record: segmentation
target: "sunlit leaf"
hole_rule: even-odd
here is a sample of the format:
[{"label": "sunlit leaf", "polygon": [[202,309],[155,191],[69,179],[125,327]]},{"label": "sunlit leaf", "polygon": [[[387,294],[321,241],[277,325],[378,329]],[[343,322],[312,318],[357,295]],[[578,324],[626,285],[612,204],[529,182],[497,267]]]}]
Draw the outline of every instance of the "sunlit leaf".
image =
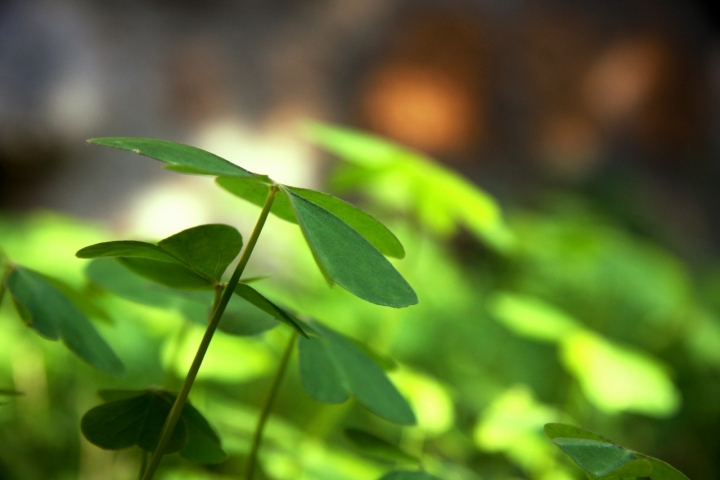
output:
[{"label": "sunlit leaf", "polygon": [[255,177],[252,173],[228,161],[208,152],[188,145],[162,140],[147,138],[125,137],[107,137],[87,140],[90,143],[130,151],[172,165],[175,170],[186,173],[240,177]]},{"label": "sunlit leaf", "polygon": [[394,471],[384,475],[378,480],[442,480],[438,477],[430,474],[424,471]]},{"label": "sunlit leaf", "polygon": [[21,307],[20,315],[29,322],[29,326],[45,337],[54,340],[61,339],[66,346],[89,364],[107,373],[121,376],[125,371],[123,364],[85,316],[73,303],[38,273],[22,267],[15,267],[6,280],[8,289],[15,303]]},{"label": "sunlit leaf", "polygon": [[315,322],[310,325],[321,337],[300,338],[299,342],[300,356],[300,369],[303,386],[310,395],[317,400],[329,403],[342,403],[347,397],[351,393],[359,403],[374,413],[392,422],[407,425],[414,425],[417,420],[409,405],[388,378],[383,370],[349,340],[321,324]]},{"label": "sunlit leaf", "polygon": [[577,321],[560,310],[537,298],[530,296],[501,292],[497,292],[487,299],[488,309],[493,316],[503,324],[517,334],[532,339],[553,342],[559,341],[572,332],[582,328]]},{"label": "sunlit leaf", "polygon": [[287,189],[337,216],[364,237],[378,250],[385,255],[397,258],[402,258],[406,255],[403,246],[391,231],[376,219],[353,205],[331,195],[317,191],[292,187],[287,187]]},{"label": "sunlit leaf", "polygon": [[600,441],[609,443],[613,443],[613,442],[599,435],[579,427],[560,423],[549,423],[544,426],[544,433],[552,440],[556,438],[574,438]]},{"label": "sunlit leaf", "polygon": [[307,335],[299,323],[283,310],[274,304],[250,286],[239,282],[233,292],[283,323],[285,323],[302,335],[302,336],[307,337]]},{"label": "sunlit leaf", "polygon": [[561,344],[561,355],[564,365],[579,381],[583,391],[589,400],[602,409],[608,412],[632,411],[659,417],[664,417],[676,412],[680,405],[680,395],[670,378],[666,369],[660,362],[641,352],[616,345],[598,335],[587,332],[579,332],[566,337]]},{"label": "sunlit leaf", "polygon": [[133,272],[152,281],[172,288],[189,289],[213,288],[213,283],[207,279],[197,274],[183,265],[156,261],[140,258],[120,258],[118,262]]},{"label": "sunlit leaf", "polygon": [[180,264],[180,260],[158,246],[150,243],[138,241],[112,241],[97,244],[86,247],[78,251],[75,255],[79,258],[118,257],[141,258],[171,263]]},{"label": "sunlit leaf", "polygon": [[214,280],[219,281],[228,266],[240,252],[243,243],[241,235],[234,227],[220,224],[209,224],[190,228],[166,238],[158,243],[158,247],[180,260],[194,271]]},{"label": "sunlit leaf", "polygon": [[359,450],[364,454],[388,461],[417,462],[418,459],[407,453],[398,447],[368,432],[361,430],[352,428],[348,428],[344,430],[345,437]]},{"label": "sunlit leaf", "polygon": [[[552,441],[557,445],[574,461],[584,470],[595,477],[605,477],[621,467],[637,459],[634,453],[619,446],[614,444],[601,441],[575,438],[557,438]],[[646,462],[646,474],[636,476],[644,476],[652,470],[648,462]],[[637,475],[626,475],[632,477]]]},{"label": "sunlit leaf", "polygon": [[656,458],[637,453],[636,454],[639,458],[647,460],[652,467],[652,470],[648,476],[653,480],[689,480],[687,476],[667,463]]},{"label": "sunlit leaf", "polygon": [[416,304],[418,300],[412,288],[383,255],[361,235],[341,219],[314,203],[289,190],[283,189],[293,206],[304,236],[322,270],[339,285],[357,296],[372,303],[398,308]]},{"label": "sunlit leaf", "polygon": [[[270,183],[264,183],[251,179],[227,177],[218,177],[215,182],[225,190],[257,206],[262,207],[264,205],[269,193]],[[287,198],[283,195],[277,195],[274,200],[271,209],[271,213],[286,221],[293,223],[297,223],[294,211]]]},{"label": "sunlit leaf", "polygon": [[[114,399],[109,402],[91,409],[83,417],[81,421],[81,431],[88,441],[101,448],[108,450],[116,450],[136,445],[148,452],[154,451],[160,437],[166,419],[170,412],[174,399],[168,392],[156,390],[137,391],[135,396],[129,396],[129,391],[124,391]],[[180,451],[186,444],[188,440],[188,434],[185,421],[179,421],[174,430],[165,451],[169,453]]]}]

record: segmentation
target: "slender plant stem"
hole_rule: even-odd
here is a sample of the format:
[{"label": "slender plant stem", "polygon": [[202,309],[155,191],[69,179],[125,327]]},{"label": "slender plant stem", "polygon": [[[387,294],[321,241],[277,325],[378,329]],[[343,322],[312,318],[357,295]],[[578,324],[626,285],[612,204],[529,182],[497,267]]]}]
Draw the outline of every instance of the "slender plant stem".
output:
[{"label": "slender plant stem", "polygon": [[146,469],[148,461],[148,452],[144,450],[142,450],[141,457],[141,461],[139,473],[138,478],[140,480],[142,480],[142,478]]},{"label": "slender plant stem", "polygon": [[265,425],[269,417],[281,383],[289,362],[298,333],[294,329],[291,337],[285,349],[263,408],[255,430],[250,451],[246,465],[245,476],[245,480],[252,480]]},{"label": "slender plant stem", "polygon": [[208,326],[199,346],[196,355],[185,379],[181,389],[165,422],[160,439],[147,468],[141,480],[151,480],[160,464],[163,455],[181,415],[182,411],[215,331],[247,264],[264,225],[278,191],[278,185],[272,184],[265,203],[252,233],[241,256],[238,264],[231,278],[223,292],[219,302],[213,310]]}]

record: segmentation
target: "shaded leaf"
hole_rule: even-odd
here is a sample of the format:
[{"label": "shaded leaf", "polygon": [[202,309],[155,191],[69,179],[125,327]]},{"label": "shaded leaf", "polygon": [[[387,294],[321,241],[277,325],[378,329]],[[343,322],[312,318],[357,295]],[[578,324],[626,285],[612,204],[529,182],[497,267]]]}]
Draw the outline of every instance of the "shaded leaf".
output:
[{"label": "shaded leaf", "polygon": [[158,246],[150,243],[138,241],[112,241],[91,245],[80,250],[75,254],[79,258],[118,257],[140,258],[178,264],[181,264],[181,261]]},{"label": "shaded leaf", "polygon": [[648,461],[652,467],[652,470],[648,476],[653,480],[689,480],[687,476],[667,463],[656,458],[641,454],[636,453],[637,456]]},{"label": "shaded leaf", "polygon": [[548,423],[544,425],[544,432],[552,441],[556,438],[574,438],[601,441],[609,443],[615,443],[599,435],[579,427],[560,423]]},{"label": "shaded leaf", "polygon": [[343,431],[347,439],[362,452],[370,456],[389,461],[404,461],[416,462],[419,460],[398,447],[368,432],[361,430],[352,428],[348,428]]},{"label": "shaded leaf", "polygon": [[380,480],[442,480],[438,477],[430,474],[424,471],[393,471],[384,475]]},{"label": "shaded leaf", "polygon": [[613,479],[636,478],[643,478],[648,477],[652,470],[650,462],[644,459],[637,459],[627,463],[607,474],[596,478],[601,479]]},{"label": "shaded leaf", "polygon": [[251,336],[259,334],[272,329],[280,325],[273,315],[271,315],[255,306],[238,295],[234,295],[231,299],[227,306],[219,325],[219,329],[229,334],[243,336]]},{"label": "shaded leaf", "polygon": [[270,301],[254,289],[248,285],[240,283],[238,283],[234,291],[234,293],[241,297],[262,310],[281,322],[285,323],[298,332],[302,336],[307,337],[307,335],[298,322],[290,316],[283,310]]},{"label": "shaded leaf", "polygon": [[603,477],[610,474],[624,465],[633,461],[637,458],[634,453],[619,446],[614,444],[602,441],[577,438],[556,438],[552,441],[557,445],[576,463],[584,470],[595,477]]},{"label": "shaded leaf", "polygon": [[7,278],[7,288],[19,310],[21,317],[28,322],[29,326],[45,337],[54,340],[61,339],[68,348],[89,364],[107,373],[121,376],[125,371],[123,364],[85,316],[73,303],[37,272],[21,267],[16,267]]},{"label": "shaded leaf", "polygon": [[418,300],[412,288],[390,263],[372,244],[340,218],[314,203],[284,188],[283,191],[292,204],[304,236],[313,253],[316,261],[323,272],[339,285],[355,295],[372,303],[398,308],[416,304]]},{"label": "shaded leaf", "polygon": [[209,464],[216,464],[224,461],[228,456],[221,446],[221,440],[201,413],[189,403],[185,403],[181,417],[184,421],[188,432],[188,441],[184,448],[180,451],[180,455],[188,460],[200,463]]},{"label": "shaded leaf", "polygon": [[188,268],[182,265],[151,260],[140,258],[119,258],[120,264],[124,266],[136,274],[160,284],[173,288],[186,289],[190,289],[213,288],[213,283],[207,279],[197,274]]},{"label": "shaded leaf", "polygon": [[238,177],[255,177],[252,173],[218,156],[194,147],[178,143],[162,140],[148,138],[126,137],[91,138],[88,143],[135,152],[141,155],[167,163],[173,170],[185,173]]},{"label": "shaded leaf", "polygon": [[310,324],[321,338],[299,339],[300,357],[300,369],[303,385],[311,396],[317,400],[329,403],[340,403],[351,393],[359,403],[374,413],[392,422],[407,425],[414,425],[416,421],[415,415],[407,402],[388,378],[383,370],[349,340],[317,322]]},{"label": "shaded leaf", "polygon": [[[271,184],[259,182],[253,179],[248,179],[233,177],[218,177],[215,182],[225,190],[259,207],[263,207],[267,198]],[[282,219],[292,223],[297,223],[294,211],[287,198],[283,195],[277,195],[271,208],[271,213]]]},{"label": "shaded leaf", "polygon": [[219,282],[228,266],[240,252],[243,242],[240,233],[233,227],[221,224],[209,224],[190,228],[166,238],[158,243],[158,247],[177,258],[194,271]]},{"label": "shaded leaf", "polygon": [[330,212],[342,220],[364,237],[381,253],[388,256],[398,258],[404,258],[405,254],[404,248],[397,238],[387,227],[370,215],[351,204],[331,195],[317,191],[292,187],[286,187],[292,192]]},{"label": "shaded leaf", "polygon": [[[147,452],[153,452],[160,438],[165,421],[172,407],[175,398],[167,392],[157,390],[137,391],[133,397],[127,390],[114,395],[105,390],[105,396],[116,398],[109,402],[91,409],[81,419],[81,431],[88,441],[101,448],[108,450],[116,450],[136,445]],[[183,449],[189,439],[185,423],[182,419],[176,425],[166,449],[166,453],[172,453]]]}]

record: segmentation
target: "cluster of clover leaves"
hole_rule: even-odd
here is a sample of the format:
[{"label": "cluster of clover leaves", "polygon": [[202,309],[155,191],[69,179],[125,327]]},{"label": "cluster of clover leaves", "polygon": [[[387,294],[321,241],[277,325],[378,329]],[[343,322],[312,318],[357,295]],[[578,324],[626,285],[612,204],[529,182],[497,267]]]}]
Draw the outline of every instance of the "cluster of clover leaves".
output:
[{"label": "cluster of clover leaves", "polygon": [[[91,443],[110,451],[135,445],[152,456],[143,455],[140,479],[151,480],[165,454],[176,452],[188,460],[207,464],[220,463],[227,457],[218,434],[200,412],[187,399],[216,328],[234,334],[255,334],[284,323],[293,333],[281,359],[257,425],[245,469],[245,480],[252,479],[264,428],[295,345],[299,348],[299,369],[303,386],[312,398],[325,403],[342,403],[352,395],[360,405],[382,418],[404,426],[417,423],[413,411],[388,378],[372,352],[320,322],[302,319],[256,291],[242,275],[269,214],[298,225],[324,278],[371,303],[398,309],[418,303],[415,292],[386,257],[404,258],[404,248],[395,236],[376,219],[346,202],[325,193],[279,184],[266,176],[255,174],[208,152],[190,146],[154,139],[120,137],[91,139],[90,143],[131,151],[162,162],[165,168],[179,173],[215,176],[219,187],[262,208],[256,224],[244,247],[242,235],[232,226],[218,224],[202,225],[188,229],[157,242],[113,241],[88,246],[76,253],[79,258],[95,259],[86,272],[94,282],[122,296],[144,303],[148,296],[180,295],[189,311],[208,326],[179,393],[153,388],[140,391],[102,390],[98,393],[104,403],[88,411],[81,420],[81,432]],[[6,289],[22,319],[42,337],[59,340],[88,364],[117,377],[125,373],[124,365],[86,317],[93,305],[62,282],[0,257],[3,276],[0,285],[0,302]],[[681,480],[687,478],[664,462],[624,449],[595,434],[567,425],[553,424],[546,426],[547,435],[593,478],[630,478],[650,476],[654,480]],[[395,470],[383,476],[381,480],[440,480],[423,470],[420,461],[394,445],[364,430],[346,429],[346,438],[364,453],[387,460],[418,464],[419,470]],[[266,315],[258,320],[235,318],[232,311],[238,299]],[[238,258],[229,280],[224,280],[227,269]],[[153,283],[157,288],[147,291],[143,282]],[[0,394],[15,394],[7,389]]]}]

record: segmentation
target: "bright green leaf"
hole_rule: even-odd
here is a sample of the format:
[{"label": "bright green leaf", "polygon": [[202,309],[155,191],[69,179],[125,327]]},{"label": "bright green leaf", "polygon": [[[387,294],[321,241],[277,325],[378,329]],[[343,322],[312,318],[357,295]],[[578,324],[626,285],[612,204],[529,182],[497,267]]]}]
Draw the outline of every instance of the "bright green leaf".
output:
[{"label": "bright green leaf", "polygon": [[[174,399],[172,395],[167,392],[157,390],[135,391],[136,396],[130,396],[128,391],[122,391],[114,400],[91,409],[83,417],[81,421],[81,431],[88,441],[101,448],[108,450],[116,450],[136,445],[148,452],[154,451],[161,434],[165,421],[170,412]],[[185,421],[179,421],[176,426],[164,453],[171,453],[179,451],[185,446],[188,440],[188,434]]]},{"label": "bright green leaf", "polygon": [[352,428],[348,428],[344,430],[345,437],[364,454],[389,461],[416,462],[419,460],[398,447],[368,432],[361,430]]},{"label": "bright green leaf", "polygon": [[220,224],[209,224],[190,228],[166,238],[158,243],[158,247],[180,260],[194,271],[216,281],[220,281],[223,274],[228,266],[240,252],[243,243],[241,235],[234,227]]},{"label": "bright green leaf", "polygon": [[314,203],[287,189],[283,189],[293,206],[304,236],[322,270],[335,282],[353,294],[372,303],[398,308],[416,304],[418,300],[412,288],[390,263],[372,244],[340,218]]},{"label": "bright green leaf", "polygon": [[404,258],[405,254],[403,246],[390,230],[373,217],[349,203],[331,195],[317,191],[292,187],[287,187],[289,190],[335,215],[359,233],[384,255],[396,258]]},{"label": "bright green leaf", "polygon": [[571,333],[582,328],[576,320],[553,306],[535,297],[502,292],[496,292],[487,300],[488,310],[497,320],[517,334],[532,339],[553,342],[558,342]]},{"label": "bright green leaf", "polygon": [[603,477],[610,474],[624,465],[637,459],[634,453],[619,446],[614,444],[602,441],[574,438],[557,438],[552,441],[557,445],[574,461],[584,470],[595,477]]},{"label": "bright green leaf", "polygon": [[140,258],[119,258],[119,263],[135,273],[154,282],[173,288],[186,289],[192,289],[213,288],[213,283],[207,279],[197,274],[188,268],[179,264],[175,264]]},{"label": "bright green leaf", "polygon": [[238,177],[255,177],[252,173],[228,161],[206,151],[190,146],[169,141],[147,138],[121,137],[92,138],[87,142],[100,145],[129,151],[170,164],[175,170],[185,173]]},{"label": "bright green leaf", "polygon": [[283,323],[285,323],[298,332],[302,336],[307,337],[307,335],[299,323],[283,310],[274,304],[250,286],[242,283],[238,283],[234,291],[235,294],[241,297]]},{"label": "bright green leaf", "polygon": [[162,249],[156,245],[150,243],[137,241],[113,241],[96,244],[86,247],[78,251],[75,255],[80,258],[117,257],[140,258],[170,263],[181,264],[180,260]]},{"label": "bright green leaf", "polygon": [[424,471],[393,471],[386,474],[378,480],[442,480],[438,477],[430,474]]},{"label": "bright green leaf", "polygon": [[359,403],[374,413],[388,420],[399,424],[410,425],[416,424],[416,418],[409,405],[389,379],[383,370],[349,340],[321,324],[315,322],[311,325],[321,338],[300,339],[300,369],[303,385],[312,397],[328,403],[339,403],[345,400],[348,394],[352,394]]},{"label": "bright green leaf", "polygon": [[20,306],[20,315],[29,322],[29,326],[45,337],[53,340],[62,339],[66,346],[89,364],[105,372],[114,375],[122,375],[125,371],[123,364],[90,322],[76,306],[41,275],[31,270],[21,267],[16,267],[7,278],[7,287],[15,303]]},{"label": "bright green leaf", "polygon": [[[228,177],[218,177],[215,182],[225,190],[259,207],[263,207],[268,196],[270,185],[269,183],[264,183],[251,179]],[[283,195],[277,195],[271,208],[271,213],[282,219],[292,223],[297,223],[294,211],[287,198]]]},{"label": "bright green leaf", "polygon": [[549,423],[544,426],[544,433],[552,440],[556,438],[574,438],[600,441],[609,443],[613,443],[613,442],[601,436],[587,430],[571,425],[559,423]]}]

